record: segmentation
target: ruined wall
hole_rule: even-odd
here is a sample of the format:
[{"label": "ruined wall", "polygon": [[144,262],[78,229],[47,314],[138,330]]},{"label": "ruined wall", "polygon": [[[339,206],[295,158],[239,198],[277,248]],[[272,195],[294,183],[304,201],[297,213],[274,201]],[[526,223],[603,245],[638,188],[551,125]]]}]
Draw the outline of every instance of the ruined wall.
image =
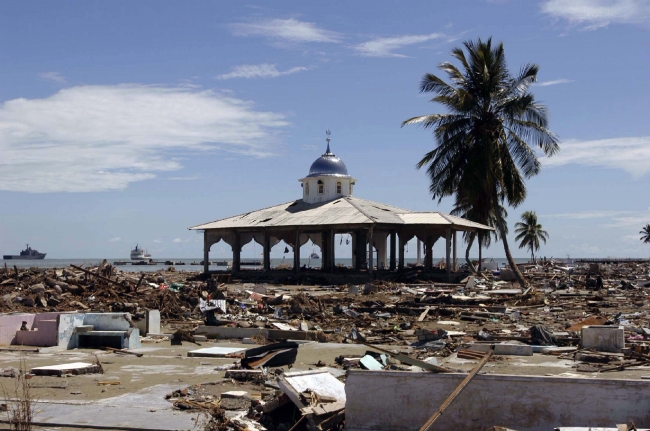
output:
[{"label": "ruined wall", "polygon": [[[520,431],[546,431],[558,426],[588,426],[611,427],[618,423],[650,424],[650,381],[631,380],[615,380],[503,375],[477,375],[436,422],[435,429],[448,430],[481,431],[495,425],[516,429]],[[385,431],[418,430],[463,380],[466,374],[442,374],[351,370],[346,381],[346,431],[380,430]]]}]

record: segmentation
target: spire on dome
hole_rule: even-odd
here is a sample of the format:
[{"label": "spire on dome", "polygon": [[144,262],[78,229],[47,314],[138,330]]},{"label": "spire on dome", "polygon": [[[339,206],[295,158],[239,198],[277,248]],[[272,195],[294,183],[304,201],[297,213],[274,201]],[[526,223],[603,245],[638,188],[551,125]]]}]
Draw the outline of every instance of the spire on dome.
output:
[{"label": "spire on dome", "polygon": [[347,168],[343,162],[330,151],[330,138],[331,132],[328,128],[326,132],[327,151],[312,164],[310,170],[308,177],[325,176],[329,176],[350,177],[347,171]]},{"label": "spire on dome", "polygon": [[326,139],[327,145],[327,149],[325,155],[328,155],[332,154],[330,150],[330,140],[329,136],[331,135],[331,132],[328,128],[326,131],[327,138]]}]

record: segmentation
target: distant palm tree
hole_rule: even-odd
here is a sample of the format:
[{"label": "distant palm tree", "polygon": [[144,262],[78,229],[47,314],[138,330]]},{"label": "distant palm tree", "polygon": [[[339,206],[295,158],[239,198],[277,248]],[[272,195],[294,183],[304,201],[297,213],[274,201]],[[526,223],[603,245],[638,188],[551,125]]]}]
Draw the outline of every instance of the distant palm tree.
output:
[{"label": "distant palm tree", "polygon": [[542,240],[545,244],[549,236],[547,232],[542,229],[542,225],[538,223],[537,217],[535,211],[526,211],[521,216],[522,222],[518,222],[515,224],[516,240],[520,241],[519,248],[526,248],[530,249],[532,262],[535,262],[535,257],[534,252],[540,249],[540,240]]},{"label": "distant palm tree", "polygon": [[639,233],[642,235],[640,239],[644,243],[650,243],[650,224],[646,224]]},{"label": "distant palm tree", "polygon": [[[537,147],[548,157],[560,151],[556,136],[548,129],[547,111],[527,89],[537,79],[538,65],[526,64],[517,76],[513,76],[507,69],[503,44],[493,47],[491,39],[484,42],[479,38],[477,42],[468,41],[464,43],[465,50],[456,47],[451,54],[462,64],[462,71],[446,61],[438,67],[449,75],[450,84],[432,74],[425,74],[420,85],[420,91],[437,93],[431,101],[441,103],[449,113],[419,116],[404,121],[402,125],[419,124],[426,129],[433,129],[437,147],[426,154],[418,164],[418,169],[427,166],[431,196],[440,202],[444,197],[455,195],[472,207],[477,215],[476,221],[483,223],[501,206],[509,205],[515,207],[522,203],[527,195],[524,180],[539,173],[541,164],[532,146]],[[509,263],[519,283],[523,286],[528,285],[512,258],[506,235],[507,225],[505,219],[495,225]]]}]

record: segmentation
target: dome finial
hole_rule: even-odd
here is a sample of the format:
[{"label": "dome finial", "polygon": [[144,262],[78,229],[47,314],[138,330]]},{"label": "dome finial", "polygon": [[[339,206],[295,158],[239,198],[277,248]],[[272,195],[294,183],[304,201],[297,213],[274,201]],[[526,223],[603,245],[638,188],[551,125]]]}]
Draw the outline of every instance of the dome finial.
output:
[{"label": "dome finial", "polygon": [[327,147],[326,154],[331,154],[330,147],[330,140],[329,136],[331,135],[331,132],[328,128],[326,131],[327,139],[326,137]]}]

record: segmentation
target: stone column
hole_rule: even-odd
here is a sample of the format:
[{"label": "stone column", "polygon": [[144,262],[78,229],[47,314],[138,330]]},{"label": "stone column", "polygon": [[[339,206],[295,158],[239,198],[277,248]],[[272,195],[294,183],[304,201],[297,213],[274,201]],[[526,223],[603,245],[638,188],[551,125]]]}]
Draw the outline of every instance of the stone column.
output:
[{"label": "stone column", "polygon": [[390,232],[390,259],[389,270],[391,271],[395,271],[396,269],[396,233],[394,230]]},{"label": "stone column", "polygon": [[232,247],[233,251],[233,259],[232,272],[235,273],[240,272],[241,268],[241,245],[240,243],[241,239],[239,231],[235,231],[233,235],[233,243]]},{"label": "stone column", "polygon": [[208,234],[207,230],[204,230],[204,260],[203,258],[204,274],[207,276],[209,273],[209,250],[210,248],[208,244]]},{"label": "stone column", "polygon": [[264,231],[263,246],[263,266],[264,272],[269,272],[270,270],[270,236],[266,230]]},{"label": "stone column", "polygon": [[453,263],[452,268],[455,273],[457,270],[457,231],[453,231]]},{"label": "stone column", "polygon": [[449,283],[451,280],[451,229],[447,227],[446,232],[446,269],[448,281]]},{"label": "stone column", "polygon": [[369,251],[368,256],[368,271],[371,276],[373,274],[374,266],[373,235],[373,228],[369,228],[368,241],[368,247]]},{"label": "stone column", "polygon": [[335,261],[335,232],[333,229],[327,232],[330,239],[330,270],[333,274],[336,266]]},{"label": "stone column", "polygon": [[300,270],[300,234],[299,229],[296,229],[295,234],[295,238],[293,246],[294,250],[294,272],[299,274]]},{"label": "stone column", "polygon": [[328,231],[321,231],[321,271],[325,272],[329,270],[330,251],[331,243],[331,239]]},{"label": "stone column", "polygon": [[421,259],[422,244],[420,239],[418,237],[417,240],[417,258],[416,265],[421,265],[422,262]]},{"label": "stone column", "polygon": [[353,270],[357,270],[357,247],[356,249],[357,236],[356,231],[352,233],[351,238],[351,242],[352,268]]},{"label": "stone column", "polygon": [[367,255],[366,251],[367,243],[367,235],[365,230],[360,230],[355,233],[356,239],[355,243],[356,247],[356,269],[358,270],[367,269]]},{"label": "stone column", "polygon": [[406,243],[402,234],[401,232],[399,235],[399,255],[398,270],[400,271],[404,270],[405,266],[405,247]]},{"label": "stone column", "polygon": [[433,241],[431,236],[427,236],[427,238],[425,242],[424,243],[426,248],[425,261],[425,270],[431,271],[433,268],[433,249],[434,241]]}]

